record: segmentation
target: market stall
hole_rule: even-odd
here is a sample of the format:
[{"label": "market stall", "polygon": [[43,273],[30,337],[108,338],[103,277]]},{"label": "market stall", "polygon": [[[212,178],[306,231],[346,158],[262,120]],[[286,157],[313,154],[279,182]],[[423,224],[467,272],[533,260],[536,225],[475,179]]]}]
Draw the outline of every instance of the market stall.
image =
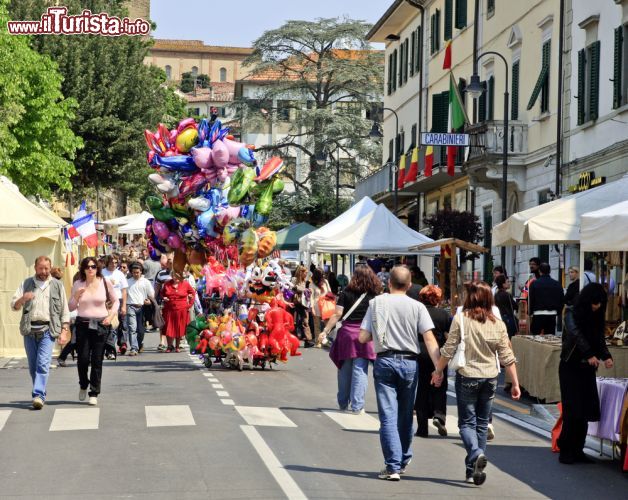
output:
[{"label": "market stall", "polygon": [[129,234],[131,235],[144,234],[146,229],[146,224],[148,219],[152,218],[151,213],[144,211],[138,214],[135,214],[122,225],[118,225],[117,232],[121,234]]},{"label": "market stall", "polygon": [[277,232],[277,243],[275,249],[282,251],[290,251],[299,250],[299,242],[301,238],[317,230],[316,227],[304,222],[296,223]]}]

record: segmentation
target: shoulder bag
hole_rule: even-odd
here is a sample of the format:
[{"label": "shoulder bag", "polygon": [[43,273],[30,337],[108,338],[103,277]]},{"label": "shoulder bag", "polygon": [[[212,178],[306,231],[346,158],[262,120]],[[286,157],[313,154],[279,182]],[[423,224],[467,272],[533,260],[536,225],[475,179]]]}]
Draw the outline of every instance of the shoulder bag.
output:
[{"label": "shoulder bag", "polygon": [[[109,287],[107,285],[106,278],[102,277],[105,288],[106,294],[106,305],[105,303],[107,309],[108,315],[111,315],[111,309],[113,305],[113,301],[111,299],[109,291]],[[117,330],[119,326],[119,318],[117,313],[110,323],[112,330]]]},{"label": "shoulder bag", "polygon": [[463,314],[461,311],[458,315],[460,327],[460,342],[457,347],[457,349],[453,357],[449,362],[449,368],[455,371],[466,366],[465,348],[464,331],[464,325]]},{"label": "shoulder bag", "polygon": [[336,322],[335,326],[333,331],[329,333],[328,338],[334,341],[343,323],[354,311],[359,305],[366,296],[368,294],[363,293],[342,318]]}]

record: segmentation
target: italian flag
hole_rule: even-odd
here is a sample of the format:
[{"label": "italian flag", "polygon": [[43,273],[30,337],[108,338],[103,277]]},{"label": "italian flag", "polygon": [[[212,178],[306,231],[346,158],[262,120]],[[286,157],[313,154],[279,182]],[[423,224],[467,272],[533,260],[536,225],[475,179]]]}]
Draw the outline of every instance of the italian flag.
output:
[{"label": "italian flag", "polygon": [[402,189],[404,187],[405,183],[405,172],[406,158],[406,154],[402,154],[400,157],[399,164],[399,171],[398,175],[397,184],[398,189]]},{"label": "italian flag", "polygon": [[418,173],[418,168],[419,148],[415,147],[412,151],[411,161],[409,169],[405,176],[405,183],[416,181]]},{"label": "italian flag", "polygon": [[[450,71],[449,107],[448,130],[453,133],[460,130],[465,124],[469,122],[460,93],[452,72]],[[447,169],[448,175],[453,176],[454,174],[455,161],[457,146],[447,146]]]}]

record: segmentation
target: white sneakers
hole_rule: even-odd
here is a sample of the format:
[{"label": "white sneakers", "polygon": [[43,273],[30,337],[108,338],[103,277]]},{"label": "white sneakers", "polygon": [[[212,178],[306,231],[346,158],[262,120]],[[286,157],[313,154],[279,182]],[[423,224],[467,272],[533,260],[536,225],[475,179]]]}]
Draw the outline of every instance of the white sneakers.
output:
[{"label": "white sneakers", "polygon": [[91,406],[96,406],[98,402],[98,401],[97,397],[93,396],[90,396],[89,399],[88,404]]},{"label": "white sneakers", "polygon": [[83,401],[86,399],[87,395],[87,390],[85,389],[80,389],[78,399],[80,400],[78,401]]},{"label": "white sneakers", "polygon": [[487,435],[487,441],[492,441],[494,438],[495,440],[495,433],[494,428],[492,424],[488,424]]},{"label": "white sneakers", "polygon": [[35,397],[32,401],[32,405],[33,409],[37,410],[41,410],[43,408],[44,404],[44,402],[42,398],[40,397]]},{"label": "white sneakers", "polygon": [[[85,400],[87,396],[87,389],[80,389],[79,394],[79,401],[85,401]],[[96,406],[98,402],[98,398],[94,396],[90,396],[88,402],[89,406]]]}]

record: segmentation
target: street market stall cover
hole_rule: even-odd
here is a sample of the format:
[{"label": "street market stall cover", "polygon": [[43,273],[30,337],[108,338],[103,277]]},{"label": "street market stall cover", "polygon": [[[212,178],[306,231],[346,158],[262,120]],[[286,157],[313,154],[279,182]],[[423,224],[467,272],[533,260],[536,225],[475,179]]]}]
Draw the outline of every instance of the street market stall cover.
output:
[{"label": "street market stall cover", "polygon": [[144,211],[139,214],[136,214],[134,218],[129,221],[124,225],[118,227],[118,233],[125,234],[144,234],[146,229],[146,223],[148,219],[153,217],[152,214],[146,211]]},{"label": "street market stall cover", "polygon": [[376,203],[372,201],[369,197],[365,196],[358,202],[343,213],[325,225],[303,237],[299,241],[299,251],[304,252],[315,253],[314,244],[317,241],[339,233],[343,231],[349,231],[356,222],[369,213],[374,211],[377,207]]},{"label": "street market stall cover", "polygon": [[579,243],[580,239],[580,219],[583,214],[604,208],[616,203],[625,201],[628,196],[628,174],[619,180],[597,187],[513,214],[505,221],[494,227],[492,235],[494,246],[507,246],[525,244]]},{"label": "street market stall cover", "polygon": [[[342,231],[323,240],[316,241],[313,246],[316,252],[322,253],[351,254],[392,254],[397,255],[401,254],[420,253],[409,250],[424,243],[431,243],[432,239],[413,230],[404,224],[383,205],[379,205],[376,209],[363,217],[356,223],[343,229]],[[430,249],[425,253],[438,253],[439,249]]]},{"label": "street market stall cover", "polygon": [[[584,214],[581,219],[581,246],[584,251],[628,251],[628,200],[602,209]],[[625,197],[628,197],[628,193],[625,193]]]},{"label": "street market stall cover", "polygon": [[275,249],[283,251],[298,250],[299,248],[299,242],[300,238],[316,230],[316,227],[304,222],[300,222],[292,225],[276,232],[277,242]]}]

